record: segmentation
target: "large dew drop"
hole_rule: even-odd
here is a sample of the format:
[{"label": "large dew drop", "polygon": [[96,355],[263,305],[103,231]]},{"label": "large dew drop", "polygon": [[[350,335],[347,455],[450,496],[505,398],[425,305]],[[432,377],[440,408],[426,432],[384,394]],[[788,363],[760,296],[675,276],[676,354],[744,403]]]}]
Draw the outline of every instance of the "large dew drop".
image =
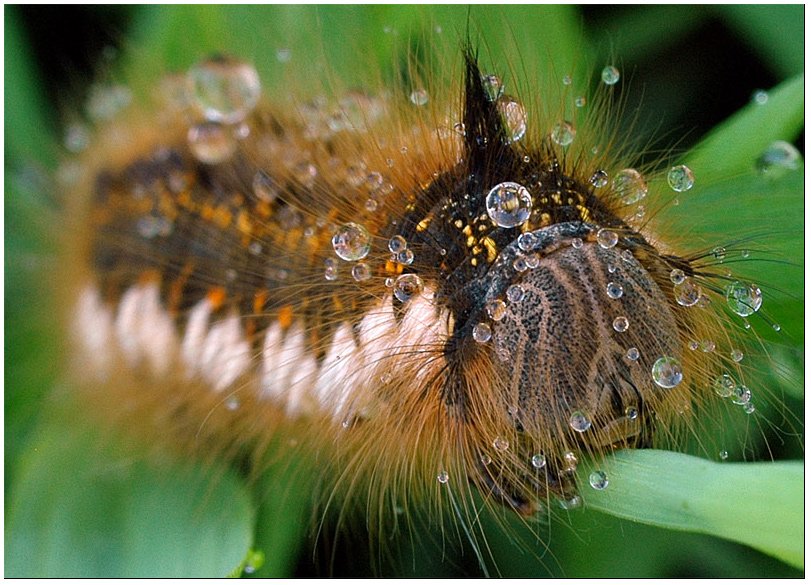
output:
[{"label": "large dew drop", "polygon": [[671,168],[667,175],[667,182],[671,189],[677,192],[683,192],[687,191],[693,187],[695,179],[693,171],[688,167],[684,165],[679,165]]},{"label": "large dew drop", "polygon": [[486,198],[486,207],[488,215],[497,226],[505,228],[512,228],[523,224],[528,220],[532,209],[532,198],[530,193],[524,186],[514,182],[503,182],[492,188]]},{"label": "large dew drop", "polygon": [[601,78],[603,82],[607,85],[614,85],[619,81],[620,77],[620,73],[618,69],[612,65],[609,65],[604,68],[601,73]]},{"label": "large dew drop", "polygon": [[402,274],[394,281],[394,294],[399,301],[404,303],[406,302],[415,296],[422,293],[424,286],[421,278],[415,274],[407,273],[409,274]]},{"label": "large dew drop", "polygon": [[511,142],[515,142],[521,139],[525,135],[527,127],[527,119],[526,112],[522,104],[509,96],[503,96],[498,99],[497,104],[507,135],[507,139]]},{"label": "large dew drop", "polygon": [[591,426],[591,422],[587,416],[583,412],[579,411],[575,411],[570,417],[569,422],[569,426],[578,433],[582,433],[588,430]]},{"label": "large dew drop", "polygon": [[261,85],[257,72],[252,65],[232,58],[219,56],[202,61],[194,66],[187,72],[192,98],[207,120],[227,124],[235,124],[241,122],[251,113],[258,101],[261,91]]},{"label": "large dew drop", "polygon": [[333,248],[336,254],[342,259],[348,261],[356,261],[365,258],[369,253],[371,246],[371,237],[368,231],[364,226],[354,223],[347,223],[341,227],[332,239]]},{"label": "large dew drop", "polygon": [[576,130],[572,124],[563,120],[554,126],[550,133],[550,137],[552,141],[561,146],[569,146],[573,141],[576,134]]},{"label": "large dew drop", "polygon": [[646,197],[648,190],[648,185],[640,173],[637,170],[630,168],[619,171],[613,180],[612,185],[614,190],[623,203],[630,205],[636,203]]},{"label": "large dew drop", "polygon": [[727,287],[726,292],[728,306],[737,314],[745,317],[750,315],[759,310],[762,304],[762,294],[760,289],[754,284],[748,284],[737,281]]},{"label": "large dew drop", "polygon": [[676,358],[665,356],[661,356],[654,364],[651,371],[654,382],[659,386],[663,388],[672,388],[681,383],[683,376],[682,368],[680,362]]},{"label": "large dew drop", "polygon": [[763,152],[757,160],[756,165],[759,171],[764,174],[776,177],[788,171],[795,170],[798,168],[801,158],[801,154],[794,146],[787,142],[783,141],[775,141]]},{"label": "large dew drop", "polygon": [[[700,286],[694,283],[690,277],[684,277],[679,284],[674,285],[674,291],[675,297],[679,305],[689,307],[696,305],[702,297],[703,292]],[[671,274],[671,281],[672,279],[672,272]]]},{"label": "large dew drop", "polygon": [[204,122],[190,127],[187,137],[190,149],[195,158],[202,163],[215,164],[226,161],[233,155],[237,148],[237,142],[229,128],[219,123],[213,122]]}]

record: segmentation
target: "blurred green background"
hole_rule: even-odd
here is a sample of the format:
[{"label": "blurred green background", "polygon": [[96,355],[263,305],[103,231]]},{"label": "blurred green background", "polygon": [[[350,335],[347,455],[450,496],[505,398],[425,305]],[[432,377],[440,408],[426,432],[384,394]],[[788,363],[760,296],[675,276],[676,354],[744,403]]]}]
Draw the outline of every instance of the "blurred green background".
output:
[{"label": "blurred green background", "polygon": [[[768,181],[754,172],[754,154],[778,138],[803,146],[804,15],[802,6],[498,7],[214,7],[6,7],[5,12],[5,287],[5,563],[7,576],[217,576],[234,571],[252,548],[263,552],[266,561],[256,575],[405,575],[453,576],[482,574],[475,555],[457,534],[445,540],[430,534],[391,539],[392,559],[373,559],[363,529],[338,531],[328,523],[314,543],[311,535],[310,473],[306,461],[271,469],[259,485],[248,486],[238,469],[209,469],[143,455],[135,446],[100,438],[80,425],[69,403],[49,397],[57,387],[62,338],[54,334],[44,276],[54,261],[53,229],[58,229],[59,202],[51,187],[65,124],[77,100],[84,100],[95,72],[126,68],[148,81],[165,68],[181,70],[209,51],[223,50],[254,59],[270,92],[283,92],[290,71],[322,74],[315,66],[324,54],[336,76],[361,84],[371,66],[391,77],[406,47],[430,61],[431,51],[457,51],[470,20],[473,40],[484,44],[494,71],[572,72],[583,88],[595,85],[584,72],[613,62],[621,69],[628,121],[652,156],[674,145],[692,164],[699,182],[677,211],[689,233],[715,241],[767,231],[765,260],[734,265],[763,284],[771,314],[784,328],[779,336],[765,323],[752,321],[771,355],[761,384],[779,396],[778,406],[758,402],[764,422],[752,425],[736,408],[701,440],[729,451],[729,460],[704,468],[693,460],[663,454],[651,462],[634,455],[607,497],[586,498],[589,508],[560,516],[549,526],[548,552],[537,541],[521,547],[495,530],[489,531],[490,570],[508,576],[625,577],[773,577],[802,575],[802,460],[803,376],[802,169]],[[673,517],[656,515],[677,501],[702,506],[708,490],[710,511],[686,528],[706,534],[662,529],[648,524],[673,525]],[[753,91],[778,87],[762,109],[751,104]],[[626,503],[641,489],[647,490],[629,521]],[[788,459],[787,467],[770,467],[741,461]],[[290,62],[276,58],[280,49],[290,50]],[[768,556],[734,541],[747,542],[775,556]],[[746,434],[746,448],[729,437]]]}]

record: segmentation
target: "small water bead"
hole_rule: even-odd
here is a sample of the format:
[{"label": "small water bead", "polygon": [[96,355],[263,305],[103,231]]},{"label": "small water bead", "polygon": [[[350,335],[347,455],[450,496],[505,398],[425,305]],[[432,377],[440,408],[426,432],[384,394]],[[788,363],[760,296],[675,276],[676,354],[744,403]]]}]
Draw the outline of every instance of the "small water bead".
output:
[{"label": "small water bead", "polygon": [[571,510],[580,508],[582,505],[582,499],[580,496],[576,495],[571,498],[567,500],[558,500],[561,508],[565,510]]},{"label": "small water bead", "polygon": [[582,433],[588,430],[591,426],[591,422],[587,416],[583,412],[579,411],[575,411],[570,417],[569,422],[569,426],[578,433]]},{"label": "small water bead", "polygon": [[623,296],[624,290],[621,284],[613,282],[608,282],[606,289],[607,295],[612,299],[618,299]]},{"label": "small water bead", "polygon": [[509,442],[505,438],[501,437],[496,437],[493,442],[493,448],[497,451],[502,452],[506,452],[509,448]]},{"label": "small water bead", "polygon": [[749,403],[752,395],[750,390],[747,386],[743,385],[737,385],[733,390],[731,397],[732,402],[738,405],[744,405]]},{"label": "small water bead", "polygon": [[261,91],[260,79],[253,65],[231,58],[219,56],[201,62],[193,66],[187,73],[193,100],[207,120],[231,125],[240,122],[253,110],[258,101]]},{"label": "small water bead", "polygon": [[617,270],[617,266],[612,263],[608,263],[606,267],[609,274],[614,274]]},{"label": "small water bead", "polygon": [[752,101],[757,105],[763,105],[767,103],[769,98],[768,92],[764,90],[756,90],[752,96]]},{"label": "small water bead", "polygon": [[577,96],[574,102],[576,107],[579,108],[585,107],[587,100],[585,96]]},{"label": "small water bead", "polygon": [[364,207],[367,211],[372,212],[376,211],[378,207],[378,203],[375,199],[371,198],[369,198],[364,202]]},{"label": "small water bead", "polygon": [[495,299],[487,302],[485,306],[488,317],[494,321],[500,321],[505,317],[507,310],[506,305],[501,299]]},{"label": "small water bead", "polygon": [[634,406],[630,406],[625,409],[625,415],[627,419],[633,421],[633,420],[637,420],[639,414],[638,409]]},{"label": "small water bead", "polygon": [[613,231],[603,228],[597,231],[597,239],[598,243],[602,248],[606,249],[610,249],[614,247],[618,242],[619,238],[617,233]]},{"label": "small water bead", "polygon": [[573,82],[572,76],[568,74],[565,74],[562,80],[563,84],[563,85],[568,86],[572,84]]},{"label": "small water bead", "polygon": [[529,191],[523,185],[513,182],[504,182],[497,185],[490,190],[486,198],[486,210],[493,223],[502,228],[512,228],[523,224],[529,219],[532,208],[532,198]]},{"label": "small water bead", "polygon": [[610,86],[615,84],[619,81],[620,77],[620,72],[616,67],[612,65],[608,65],[602,70],[601,75],[602,82]]},{"label": "small water bead", "polygon": [[571,242],[572,247],[576,249],[578,249],[582,248],[583,244],[583,242],[581,238],[574,238]]},{"label": "small water bead", "polygon": [[799,151],[790,143],[783,141],[774,141],[760,156],[756,162],[756,166],[759,171],[764,174],[776,177],[781,175],[788,171],[796,170],[799,166],[802,157]]},{"label": "small water bead", "polygon": [[710,353],[714,351],[717,345],[712,341],[707,339],[701,341],[700,345],[701,349],[704,353]]},{"label": "small water bead", "polygon": [[254,176],[252,183],[253,194],[259,199],[267,203],[271,203],[276,200],[279,194],[278,188],[276,184],[266,172],[259,170]]},{"label": "small water bead", "polygon": [[744,353],[741,350],[737,349],[732,349],[730,353],[731,357],[734,362],[738,363],[742,361],[744,357]]},{"label": "small water bead", "polygon": [[409,265],[413,263],[415,256],[413,251],[409,249],[405,249],[400,252],[396,255],[396,261],[401,264],[405,265]]},{"label": "small water bead", "polygon": [[590,184],[596,188],[602,188],[608,184],[609,177],[607,172],[603,170],[596,170],[593,174],[589,180]]},{"label": "small water bead", "polygon": [[195,158],[202,163],[215,164],[228,160],[235,152],[237,148],[237,142],[232,133],[224,126],[215,122],[205,122],[194,125],[189,129],[187,137],[190,148]]},{"label": "small water bead", "polygon": [[538,267],[540,263],[540,256],[537,254],[531,254],[527,256],[526,255],[525,260],[526,264],[529,269],[533,269]]},{"label": "small water bead", "polygon": [[263,249],[261,244],[258,242],[253,242],[248,245],[249,252],[253,255],[257,255],[261,254]]},{"label": "small water bead", "polygon": [[623,316],[615,318],[612,325],[614,330],[618,332],[624,332],[628,330],[629,326],[629,320]]},{"label": "small water bead", "polygon": [[437,481],[441,484],[447,484],[449,480],[449,475],[447,471],[441,470],[437,476]]},{"label": "small water bead", "polygon": [[578,460],[576,456],[573,452],[569,451],[564,454],[564,468],[566,471],[573,472],[576,470],[578,464]]},{"label": "small water bead", "polygon": [[690,307],[696,305],[702,297],[703,292],[701,287],[693,282],[692,278],[685,277],[680,284],[674,285],[674,293],[678,304],[685,307]]},{"label": "small water bead", "polygon": [[759,310],[762,304],[762,294],[760,289],[754,284],[748,284],[737,281],[727,286],[726,290],[727,304],[737,315],[745,317],[754,313]]},{"label": "small water bead", "polygon": [[678,385],[683,380],[683,374],[680,362],[675,358],[667,356],[663,356],[655,361],[651,371],[654,382],[659,386],[663,388],[672,388]]},{"label": "small water bead", "polygon": [[591,472],[589,476],[589,483],[592,488],[598,490],[603,490],[607,487],[609,483],[608,478],[606,473],[600,470],[596,470]]},{"label": "small water bead", "polygon": [[503,95],[504,90],[504,86],[500,78],[496,75],[488,74],[490,75],[483,75],[481,79],[482,81],[482,85],[489,101],[495,101]]},{"label": "small water bead", "polygon": [[491,339],[492,335],[492,330],[490,326],[486,323],[477,323],[473,328],[473,332],[472,332],[474,340],[479,343],[486,343]]},{"label": "small water bead", "polygon": [[532,232],[525,232],[520,235],[518,239],[518,245],[521,250],[526,252],[532,250],[538,242],[537,236]]},{"label": "small water bead", "polygon": [[143,238],[150,239],[160,236],[163,237],[170,235],[174,228],[174,224],[168,219],[162,216],[148,215],[138,219],[136,223],[136,229]]},{"label": "small water bead", "polygon": [[542,454],[539,453],[532,456],[531,461],[532,466],[538,469],[543,469],[546,465],[546,457]]},{"label": "small water bead", "polygon": [[324,275],[326,280],[331,281],[337,280],[338,276],[338,268],[337,264],[334,259],[329,258],[324,261],[325,269]]},{"label": "small water bead", "polygon": [[624,250],[621,254],[621,258],[626,262],[631,263],[634,261],[634,257],[633,253],[629,250]]},{"label": "small water bead", "polygon": [[371,236],[367,229],[362,225],[350,222],[342,226],[332,238],[332,246],[337,256],[346,261],[356,261],[365,258],[368,254],[371,248]]},{"label": "small water bead", "polygon": [[685,274],[683,270],[679,269],[673,269],[670,273],[670,280],[674,285],[678,285],[683,283],[685,279]]},{"label": "small water bead", "polygon": [[688,348],[692,351],[698,350],[699,346],[699,342],[695,340],[691,340],[688,344]]},{"label": "small water bead", "polygon": [[507,96],[502,96],[497,101],[497,107],[501,115],[509,142],[515,142],[524,137],[527,127],[527,119],[526,112],[522,104],[511,97]]},{"label": "small water bead", "polygon": [[90,132],[83,124],[71,124],[66,130],[63,142],[64,145],[67,150],[73,153],[78,153],[84,151],[90,145]]},{"label": "small water bead", "polygon": [[520,273],[526,271],[528,267],[525,257],[519,256],[514,260],[512,265],[514,270]]},{"label": "small water bead", "polygon": [[618,172],[615,176],[612,182],[612,186],[617,195],[625,205],[630,205],[636,203],[646,197],[648,190],[648,186],[642,175],[636,170],[629,167]]},{"label": "small water bead", "polygon": [[394,281],[394,294],[399,301],[404,303],[406,302],[416,295],[421,294],[424,287],[422,279],[415,274],[402,274]]},{"label": "small water bead", "polygon": [[627,350],[626,356],[629,360],[634,361],[638,360],[640,356],[640,353],[637,347],[632,347]]},{"label": "small water bead", "polygon": [[423,106],[428,103],[429,99],[429,94],[425,89],[419,88],[411,92],[409,99],[412,104],[419,106]]},{"label": "small water bead", "polygon": [[524,298],[525,292],[522,286],[518,284],[514,284],[509,287],[506,291],[506,295],[507,299],[511,302],[520,302]]},{"label": "small water bead", "polygon": [[366,263],[359,263],[353,266],[351,273],[354,280],[359,282],[367,280],[371,277],[371,271],[369,267]]},{"label": "small water bead", "polygon": [[679,165],[671,168],[667,174],[667,180],[668,184],[673,191],[680,192],[684,192],[689,190],[693,187],[695,179],[693,171],[688,167],[684,165]]},{"label": "small water bead", "polygon": [[722,460],[727,460],[729,455],[727,450],[721,450],[719,453],[719,458]]},{"label": "small water bead", "polygon": [[712,253],[715,258],[721,261],[723,261],[726,257],[726,249],[723,247],[718,246],[720,247],[717,247],[713,248]]},{"label": "small water bead", "polygon": [[737,384],[733,377],[725,372],[716,378],[713,383],[713,391],[720,397],[725,398],[731,396]]},{"label": "small water bead", "polygon": [[743,404],[743,409],[746,414],[750,414],[754,413],[756,409],[753,403],[749,402],[744,405]]},{"label": "small water bead", "polygon": [[562,121],[554,126],[550,133],[550,137],[552,141],[561,146],[569,146],[573,141],[576,134],[576,130],[570,122]]},{"label": "small water bead", "polygon": [[781,326],[779,323],[775,323],[773,324],[772,325],[772,329],[777,332],[781,331]]},{"label": "small water bead", "polygon": [[749,258],[750,256],[750,251],[748,250],[742,250],[741,253],[741,257],[744,258]]},{"label": "small water bead", "polygon": [[403,250],[407,249],[407,241],[403,236],[399,235],[395,235],[389,240],[388,245],[388,250],[394,254],[397,254]]},{"label": "small water bead", "polygon": [[458,135],[463,137],[466,136],[466,132],[464,123],[458,122],[454,124],[453,129]]}]

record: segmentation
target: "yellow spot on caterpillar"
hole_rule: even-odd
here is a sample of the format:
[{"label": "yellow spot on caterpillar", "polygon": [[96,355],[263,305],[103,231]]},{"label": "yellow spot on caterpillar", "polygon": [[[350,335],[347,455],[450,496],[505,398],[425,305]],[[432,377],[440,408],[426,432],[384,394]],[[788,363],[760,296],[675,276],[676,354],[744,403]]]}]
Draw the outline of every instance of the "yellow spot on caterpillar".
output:
[{"label": "yellow spot on caterpillar", "polygon": [[495,259],[497,255],[497,250],[495,242],[489,237],[485,237],[481,242],[487,250],[487,260],[488,264],[492,263]]}]

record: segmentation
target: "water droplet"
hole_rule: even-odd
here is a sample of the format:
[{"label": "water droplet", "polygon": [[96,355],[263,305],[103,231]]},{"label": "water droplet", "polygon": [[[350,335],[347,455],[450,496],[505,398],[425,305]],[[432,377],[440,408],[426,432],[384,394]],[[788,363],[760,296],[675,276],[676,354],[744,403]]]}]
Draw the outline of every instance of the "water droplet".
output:
[{"label": "water droplet", "polygon": [[565,74],[562,80],[564,85],[567,86],[571,85],[573,81],[572,76],[568,74]]},{"label": "water droplet", "polygon": [[637,419],[639,414],[638,409],[634,406],[628,406],[625,410],[625,415],[627,419],[632,420],[632,421]]},{"label": "water droplet", "polygon": [[259,170],[254,176],[252,186],[254,195],[259,199],[267,203],[271,203],[278,197],[279,192],[276,184],[266,172]]},{"label": "water droplet", "polygon": [[248,245],[249,252],[253,255],[257,255],[261,254],[262,250],[262,245],[258,242],[253,242]]},{"label": "water droplet", "polygon": [[518,272],[523,272],[527,270],[528,266],[525,257],[519,255],[513,262],[513,269]]},{"label": "water droplet", "polygon": [[671,168],[667,174],[667,180],[668,184],[673,191],[679,192],[683,192],[687,191],[693,187],[695,179],[693,171],[688,167],[684,165],[679,165]]},{"label": "water droplet", "polygon": [[685,278],[685,274],[683,270],[679,269],[673,269],[670,273],[670,280],[674,285],[678,285],[684,282]]},{"label": "water droplet", "polygon": [[447,471],[441,470],[437,476],[437,481],[442,484],[447,484],[449,480],[449,475]]},{"label": "water droplet", "polygon": [[354,223],[347,223],[340,228],[335,234],[332,239],[332,246],[337,256],[346,261],[355,261],[360,260],[367,256],[371,248],[371,236],[368,231],[364,226]]},{"label": "water droplet", "polygon": [[488,301],[485,307],[488,315],[491,320],[495,321],[499,321],[503,319],[506,314],[506,304],[502,300],[498,299],[493,299],[495,300]]},{"label": "water droplet", "polygon": [[539,453],[532,456],[531,461],[532,466],[538,469],[544,468],[546,464],[546,457],[542,454]]},{"label": "water droplet", "polygon": [[688,344],[688,348],[692,351],[698,350],[699,346],[699,342],[695,340],[691,340]]},{"label": "water droplet", "polygon": [[754,404],[750,402],[749,402],[744,405],[743,406],[744,411],[746,414],[750,414],[754,413],[756,409],[755,408]]},{"label": "water droplet", "polygon": [[538,242],[537,236],[532,232],[525,232],[520,235],[518,239],[518,245],[521,250],[526,252],[532,250]]},{"label": "water droplet", "polygon": [[492,335],[492,331],[490,326],[486,323],[481,322],[475,325],[473,329],[473,337],[476,342],[481,343],[486,343],[491,339]]},{"label": "water droplet", "polygon": [[573,141],[576,134],[576,130],[572,124],[566,121],[562,121],[555,125],[551,131],[550,134],[552,141],[561,146],[569,146]]},{"label": "water droplet", "polygon": [[772,329],[777,332],[781,331],[781,326],[779,323],[775,323],[772,325]]},{"label": "water droplet", "polygon": [[674,291],[675,297],[679,305],[686,307],[690,307],[698,303],[703,293],[702,289],[699,285],[695,284],[690,277],[685,277],[680,284],[674,285]]},{"label": "water droplet", "polygon": [[591,422],[587,416],[583,412],[579,411],[575,411],[570,417],[569,422],[569,426],[578,433],[582,433],[588,430],[591,426]]},{"label": "water droplet", "polygon": [[415,274],[409,274],[402,274],[394,281],[394,294],[399,301],[404,303],[411,299],[414,296],[422,293],[423,289],[423,283],[421,278]]},{"label": "water droplet", "polygon": [[147,215],[138,219],[136,223],[136,228],[138,232],[143,238],[150,239],[160,236],[165,237],[171,234],[174,227],[174,223],[164,217],[155,215]]},{"label": "water droplet", "polygon": [[558,500],[561,508],[565,510],[571,510],[580,508],[582,505],[582,500],[580,496],[576,495],[571,498],[567,500],[562,499]]},{"label": "water droplet", "polygon": [[503,123],[507,134],[507,139],[511,142],[515,142],[521,139],[525,135],[527,127],[526,120],[527,122],[526,112],[522,104],[509,96],[503,96],[497,100],[497,106],[502,118]]},{"label": "water droplet", "polygon": [[618,236],[616,232],[603,228],[597,231],[597,239],[598,243],[602,248],[606,249],[610,249],[614,247],[618,242]]},{"label": "water droplet", "polygon": [[802,157],[799,151],[790,143],[783,141],[776,141],[771,144],[760,156],[757,160],[756,167],[760,172],[769,176],[778,177],[789,171],[796,170],[799,166]]},{"label": "water droplet", "polygon": [[752,101],[757,105],[763,105],[767,103],[769,98],[768,92],[764,90],[756,90],[752,96]]},{"label": "water droplet", "polygon": [[620,332],[624,332],[628,330],[629,326],[629,321],[625,316],[621,316],[614,319],[613,323],[613,327],[615,331]]},{"label": "water droplet", "polygon": [[717,395],[723,398],[731,396],[736,386],[735,380],[728,374],[724,373],[716,378],[713,383],[713,389]]},{"label": "water droplet", "polygon": [[743,360],[744,354],[741,350],[737,349],[732,349],[730,354],[733,361],[737,363],[737,362],[741,362]]},{"label": "water droplet", "polygon": [[634,261],[634,257],[633,253],[629,250],[624,250],[621,254],[621,258],[626,262],[631,263]]},{"label": "water droplet", "polygon": [[726,460],[728,457],[729,456],[728,451],[725,450],[721,450],[719,453],[719,458],[722,460]]},{"label": "water droplet", "polygon": [[487,212],[492,221],[499,227],[510,228],[518,226],[526,222],[529,218],[532,207],[532,198],[528,190],[523,186],[514,182],[503,182],[492,188],[486,198],[486,206]]},{"label": "water droplet", "polygon": [[371,276],[371,271],[369,267],[366,263],[359,263],[352,267],[352,276],[354,280],[359,281],[363,281],[368,280]]},{"label": "water droplet", "polygon": [[638,348],[634,347],[632,347],[627,350],[626,357],[630,360],[635,361],[639,359],[640,355]]},{"label": "water droplet", "polygon": [[407,249],[407,242],[404,237],[399,235],[395,235],[389,240],[388,245],[388,250],[394,254],[397,254],[403,250]]},{"label": "water droplet", "polygon": [[613,274],[616,272],[617,268],[614,264],[608,262],[606,267],[609,274]]},{"label": "water droplet", "polygon": [[422,106],[428,103],[429,99],[428,93],[425,89],[419,88],[412,91],[409,97],[411,103],[418,106]]},{"label": "water droplet", "polygon": [[337,264],[334,259],[330,258],[324,260],[325,270],[324,274],[326,280],[331,281],[337,280],[338,276],[338,268]]},{"label": "water droplet", "polygon": [[579,108],[585,107],[587,100],[585,96],[577,96],[574,102],[576,107]]},{"label": "water droplet", "polygon": [[540,263],[540,258],[538,254],[531,254],[525,257],[526,266],[530,269],[533,269],[538,267]]},{"label": "water droplet", "polygon": [[620,77],[620,73],[618,69],[612,65],[609,65],[604,68],[601,73],[601,78],[603,82],[607,85],[614,85],[619,81]]},{"label": "water droplet", "polygon": [[680,362],[676,358],[665,356],[661,356],[654,364],[651,371],[654,382],[662,388],[672,388],[678,385],[684,379]]},{"label": "water droplet", "polygon": [[219,56],[198,63],[191,68],[187,74],[191,88],[191,93],[195,103],[207,120],[230,125],[240,122],[253,110],[258,101],[261,91],[261,86],[258,74],[252,65],[232,58]]},{"label": "water droplet", "polygon": [[501,437],[496,437],[493,442],[493,446],[496,451],[503,452],[507,451],[509,448],[509,442],[505,438]]},{"label": "water droplet", "polygon": [[608,478],[606,473],[600,470],[596,470],[591,472],[589,476],[589,483],[593,489],[599,490],[603,490],[607,487],[609,483]]},{"label": "water droplet", "polygon": [[187,138],[191,150],[196,159],[207,164],[214,164],[222,162],[230,158],[237,149],[237,142],[232,133],[224,126],[215,122],[205,122],[194,125],[189,129]]},{"label": "water droplet", "polygon": [[617,195],[625,205],[630,205],[636,203],[646,197],[648,190],[648,186],[642,175],[636,170],[629,167],[618,172],[615,176],[612,182],[612,186]]},{"label": "water droplet", "polygon": [[741,316],[748,316],[759,310],[762,304],[762,294],[760,289],[754,284],[748,284],[737,281],[727,286],[726,291],[727,302],[732,311]]},{"label": "water droplet", "polygon": [[741,257],[744,258],[749,258],[750,256],[750,251],[748,250],[742,250],[741,253]]},{"label": "water droplet", "polygon": [[482,465],[486,466],[492,463],[492,459],[489,455],[485,453],[480,455],[479,459]]},{"label": "water droplet", "polygon": [[602,188],[608,184],[608,173],[603,170],[596,170],[593,174],[589,180],[590,184],[596,188]]},{"label": "water droplet", "polygon": [[517,284],[513,284],[506,291],[506,296],[509,301],[517,303],[521,301],[524,297],[525,292],[521,285]]},{"label": "water droplet", "polygon": [[66,130],[63,142],[64,145],[67,150],[73,153],[78,153],[84,151],[90,145],[90,133],[87,127],[81,124],[71,124]]},{"label": "water droplet", "polygon": [[731,397],[732,402],[738,405],[744,405],[750,402],[752,396],[751,391],[747,386],[743,385],[737,385],[733,390]]},{"label": "water droplet", "polygon": [[458,135],[463,137],[466,136],[465,126],[462,122],[458,122],[454,124],[453,129]]},{"label": "water droplet", "polygon": [[578,249],[582,248],[583,244],[583,242],[581,238],[574,238],[571,242],[572,247],[576,249]]},{"label": "water droplet", "polygon": [[415,255],[413,251],[409,249],[405,249],[400,252],[396,255],[396,261],[401,264],[405,265],[409,265],[413,263]]},{"label": "water droplet", "polygon": [[278,62],[283,63],[287,63],[290,61],[292,54],[291,50],[288,48],[280,48],[276,50],[276,58]]},{"label": "water droplet", "polygon": [[378,202],[374,199],[373,198],[369,198],[364,202],[364,207],[367,211],[372,212],[376,210],[378,206]]},{"label": "water droplet", "polygon": [[612,282],[608,282],[606,290],[608,297],[614,299],[618,299],[622,297],[624,292],[622,285],[618,283]]},{"label": "water droplet", "polygon": [[489,101],[495,101],[502,96],[504,89],[501,79],[496,75],[482,75],[482,85]]},{"label": "water droplet", "polygon": [[721,261],[723,261],[726,257],[726,249],[723,247],[718,246],[720,247],[717,247],[713,248],[712,253],[715,258]]},{"label": "water droplet", "polygon": [[573,452],[569,451],[564,454],[564,468],[566,471],[573,472],[576,470],[578,464],[578,460],[576,456]]},{"label": "water droplet", "polygon": [[704,353],[710,353],[714,351],[717,345],[712,341],[707,339],[701,341],[700,345],[701,349]]}]

